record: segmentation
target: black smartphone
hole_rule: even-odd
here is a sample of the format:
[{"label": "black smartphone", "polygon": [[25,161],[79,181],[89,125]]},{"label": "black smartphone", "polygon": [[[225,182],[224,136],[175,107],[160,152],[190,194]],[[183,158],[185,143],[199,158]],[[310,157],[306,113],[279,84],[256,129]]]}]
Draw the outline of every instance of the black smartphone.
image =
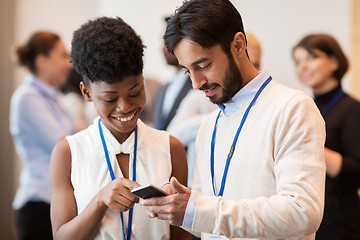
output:
[{"label": "black smartphone", "polygon": [[143,199],[155,197],[160,197],[169,195],[168,193],[157,187],[150,184],[149,185],[145,185],[132,189],[131,192],[136,195]]}]

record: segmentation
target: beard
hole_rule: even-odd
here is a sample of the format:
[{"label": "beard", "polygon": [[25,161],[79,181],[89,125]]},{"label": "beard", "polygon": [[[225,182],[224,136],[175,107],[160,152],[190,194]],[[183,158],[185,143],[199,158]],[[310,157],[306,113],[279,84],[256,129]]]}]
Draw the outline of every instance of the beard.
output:
[{"label": "beard", "polygon": [[222,87],[218,84],[217,83],[207,84],[203,85],[200,89],[201,90],[211,89],[213,87],[221,87],[222,91],[221,97],[217,97],[216,94],[212,96],[209,96],[209,98],[212,103],[220,105],[225,103],[232,99],[233,96],[241,89],[243,84],[243,80],[240,72],[237,66],[233,57],[232,56],[228,56],[228,66],[225,72],[225,76],[223,80],[224,86]]}]

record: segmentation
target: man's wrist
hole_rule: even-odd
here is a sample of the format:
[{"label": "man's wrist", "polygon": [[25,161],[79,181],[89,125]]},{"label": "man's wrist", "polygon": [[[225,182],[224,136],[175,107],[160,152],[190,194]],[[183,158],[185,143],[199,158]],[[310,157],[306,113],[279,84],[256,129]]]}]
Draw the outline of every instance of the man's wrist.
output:
[{"label": "man's wrist", "polygon": [[187,204],[183,220],[181,227],[189,229],[192,229],[196,208],[197,200],[197,193],[192,191],[189,199]]}]

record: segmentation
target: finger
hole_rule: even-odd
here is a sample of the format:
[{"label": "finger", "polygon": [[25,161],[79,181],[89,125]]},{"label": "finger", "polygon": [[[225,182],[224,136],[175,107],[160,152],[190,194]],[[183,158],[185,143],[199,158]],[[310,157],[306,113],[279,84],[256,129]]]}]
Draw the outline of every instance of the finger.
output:
[{"label": "finger", "polygon": [[122,183],[123,186],[130,190],[132,189],[140,186],[140,184],[138,184],[138,183],[125,178],[119,178],[119,179]]},{"label": "finger", "polygon": [[125,198],[121,196],[119,196],[116,198],[115,207],[116,208],[121,211],[126,211],[130,208],[134,206],[134,203]]},{"label": "finger", "polygon": [[150,210],[146,209],[147,215],[151,218],[156,218],[157,216],[157,214],[149,211]]},{"label": "finger", "polygon": [[117,193],[132,202],[137,203],[139,202],[139,198],[131,192],[129,187],[136,186],[136,187],[141,185],[128,179],[124,178],[119,178],[117,179],[116,180],[116,193]]},{"label": "finger", "polygon": [[167,202],[168,197],[170,197],[171,196],[167,196],[165,197],[156,197],[144,199],[140,199],[139,203],[144,206],[161,206],[166,205],[168,201]]},{"label": "finger", "polygon": [[166,185],[162,187],[162,191],[163,190],[167,192],[171,195],[175,194],[177,192],[172,188],[171,184],[166,184]]},{"label": "finger", "polygon": [[170,218],[168,214],[157,214],[156,217],[157,218],[161,220],[170,220]]},{"label": "finger", "polygon": [[170,181],[171,183],[172,188],[178,193],[180,194],[185,193],[186,193],[190,190],[188,188],[179,183],[177,179],[174,177],[172,177]]}]

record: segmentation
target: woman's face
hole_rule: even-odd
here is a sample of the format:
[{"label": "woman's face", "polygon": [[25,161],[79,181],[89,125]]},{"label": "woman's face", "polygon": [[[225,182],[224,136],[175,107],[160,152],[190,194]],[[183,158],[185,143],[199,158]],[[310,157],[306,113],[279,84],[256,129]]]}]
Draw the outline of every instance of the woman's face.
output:
[{"label": "woman's face", "polygon": [[66,49],[64,44],[62,41],[58,41],[48,55],[40,55],[38,58],[38,65],[37,63],[38,72],[38,76],[50,84],[57,87],[63,85],[66,81],[72,66],[70,62],[70,58],[69,54]]},{"label": "woman's face", "polygon": [[117,139],[121,143],[127,139],[127,138],[135,128],[138,119],[142,111],[146,101],[146,97],[144,87],[144,83],[142,73],[138,76],[133,76],[125,77],[122,81],[112,84],[108,84],[104,82],[100,82],[90,83],[90,87],[86,86],[83,81],[81,84],[81,89],[84,96],[88,101],[92,101],[98,114],[101,118],[102,122],[112,133]]},{"label": "woman's face", "polygon": [[297,47],[294,51],[294,57],[296,68],[296,72],[300,81],[307,86],[311,88],[316,93],[320,93],[328,91],[326,90],[331,90],[332,86],[336,86],[339,84],[338,80],[333,77],[333,73],[337,70],[338,64],[335,58],[327,55],[323,52],[314,48],[313,53],[312,53],[302,47]]}]

